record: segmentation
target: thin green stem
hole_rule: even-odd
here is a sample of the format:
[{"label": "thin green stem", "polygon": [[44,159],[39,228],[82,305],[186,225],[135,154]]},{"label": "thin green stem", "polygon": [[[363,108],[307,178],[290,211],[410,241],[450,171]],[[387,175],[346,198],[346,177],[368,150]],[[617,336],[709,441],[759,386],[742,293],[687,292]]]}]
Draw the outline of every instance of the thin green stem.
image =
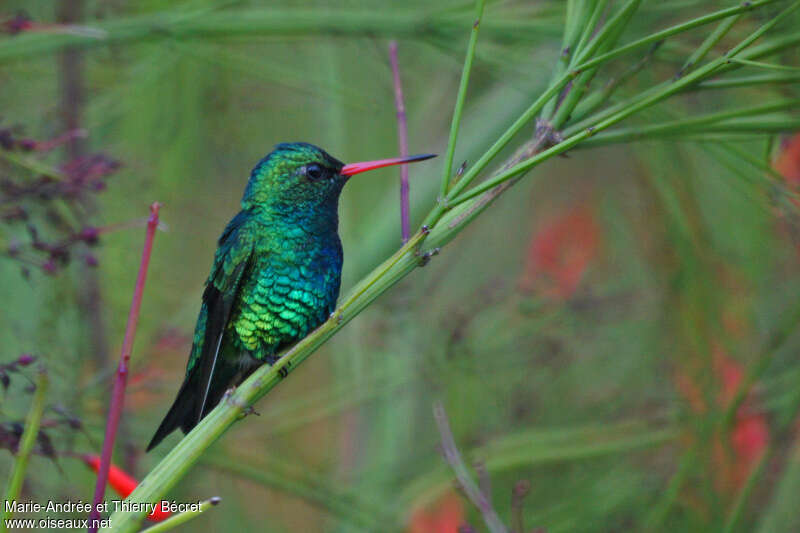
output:
[{"label": "thin green stem", "polygon": [[[601,64],[637,49],[659,42],[667,38],[719,20],[773,3],[778,0],[762,0],[753,2],[746,2],[739,6],[725,9],[681,23],[608,52],[579,64],[572,70],[563,74],[560,78],[556,79],[506,131],[493,144],[451,189],[449,195],[448,205],[453,205],[452,199],[457,197],[488,165],[525,125],[529,123],[562,88],[581,71]],[[431,214],[424,223],[430,225],[441,216],[443,208]],[[783,43],[783,46],[790,46],[792,43]]]},{"label": "thin green stem", "polygon": [[772,70],[780,71],[793,72],[795,73],[800,72],[800,68],[781,65],[777,65],[768,63],[755,61],[744,59],[735,58],[731,61],[747,66],[750,66]]},{"label": "thin green stem", "polygon": [[[570,66],[574,62],[579,49],[579,42],[588,31],[587,40],[593,32],[587,26],[592,13],[588,9],[588,5],[586,1],[568,0],[565,15],[563,35],[559,57],[556,62],[551,75],[551,84],[561,79]],[[543,109],[543,115],[548,116],[552,115],[557,104],[557,99],[552,99],[546,103]]]},{"label": "thin green stem", "polygon": [[[10,502],[17,501],[21,490],[30,456],[38,435],[45,403],[45,399],[48,386],[48,376],[43,369],[38,372],[35,392],[30,409],[27,416],[23,433],[21,437],[15,461],[8,482],[5,501]],[[8,506],[3,506],[2,520],[0,520],[0,532],[5,532],[7,528],[7,521],[14,515]]]},{"label": "thin green stem", "polygon": [[486,0],[477,0],[475,11],[475,18],[472,28],[464,62],[451,125],[440,190],[440,197],[444,198],[448,191],[452,173],[452,168],[459,128],[475,52],[478,34]]},{"label": "thin green stem", "polygon": [[680,69],[678,76],[682,76],[696,65],[702,61],[711,50],[730,30],[736,23],[742,17],[743,13],[739,13],[722,21],[712,33],[706,38],[698,49],[693,52]]},{"label": "thin green stem", "polygon": [[738,6],[725,9],[678,24],[640,39],[596,57],[575,68],[581,70],[599,65],[633,51],[673,36],[710,23],[762,7],[780,0],[760,0],[762,1],[744,2]]},{"label": "thin green stem", "polygon": [[191,520],[198,517],[203,513],[212,507],[217,505],[221,502],[221,498],[217,497],[212,497],[200,503],[196,509],[192,509],[176,514],[165,520],[148,528],[147,531],[151,533],[161,533],[170,530]]},{"label": "thin green stem", "polygon": [[706,77],[722,66],[730,63],[732,58],[747,47],[800,6],[800,0],[798,0],[747,37],[725,55],[711,62],[683,77],[668,83],[662,88],[656,92],[641,98],[628,107],[588,128],[576,133],[562,142],[495,176],[474,187],[465,193],[450,200],[449,205],[456,205],[481,194],[529,170],[543,161],[564,152],[598,132],[602,131],[632,115],[663,100],[672,95]]},{"label": "thin green stem", "polygon": [[693,90],[709,90],[726,89],[746,87],[753,87],[761,85],[778,84],[793,83],[800,82],[800,73],[795,74],[769,74],[749,76],[734,78],[705,81],[695,86]]},{"label": "thin green stem", "polygon": [[594,33],[599,22],[608,5],[608,0],[599,0],[596,4],[590,18],[585,26],[584,31],[579,42],[576,46],[576,54],[577,54],[584,49]]},{"label": "thin green stem", "polygon": [[[582,61],[597,52],[604,52],[615,45],[622,33],[641,4],[641,0],[630,0],[602,29],[591,42],[592,46],[581,52],[578,61]],[[553,129],[559,129],[568,119],[575,107],[584,95],[587,86],[593,78],[599,66],[582,70],[579,76],[573,80],[567,95],[550,121]]]},{"label": "thin green stem", "polygon": [[[600,145],[640,140],[659,136],[678,135],[697,132],[696,130],[717,132],[724,131],[742,131],[742,126],[751,127],[755,131],[764,131],[765,124],[763,118],[759,117],[755,121],[740,123],[733,122],[727,123],[730,119],[752,115],[759,115],[782,110],[791,110],[800,106],[800,99],[787,99],[762,105],[703,115],[697,117],[682,119],[646,126],[637,126],[621,129],[600,134],[583,142],[578,148],[594,147]],[[788,130],[793,124],[799,122],[790,119],[780,122],[779,127],[782,131]],[[703,128],[701,127],[718,124],[719,128]]]}]

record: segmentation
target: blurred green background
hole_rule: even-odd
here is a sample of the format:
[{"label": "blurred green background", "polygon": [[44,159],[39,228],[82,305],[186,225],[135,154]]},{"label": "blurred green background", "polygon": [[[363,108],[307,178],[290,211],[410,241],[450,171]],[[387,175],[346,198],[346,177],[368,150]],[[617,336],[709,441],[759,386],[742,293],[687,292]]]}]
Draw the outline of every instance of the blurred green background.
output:
[{"label": "blurred green background", "polygon": [[[489,470],[494,506],[510,524],[512,486],[524,479],[532,486],[523,504],[526,528],[543,527],[549,532],[722,531],[735,515],[737,531],[800,531],[795,509],[800,478],[800,446],[795,430],[800,397],[800,362],[797,355],[798,250],[788,229],[795,206],[779,213],[762,170],[744,166],[726,147],[661,142],[579,151],[546,163],[514,188],[426,267],[409,276],[352,322],[256,407],[260,414],[234,426],[169,495],[180,502],[221,495],[223,503],[183,530],[300,532],[398,531],[452,533],[462,521],[483,528],[478,512],[453,489],[452,475],[441,457],[431,404],[442,401],[464,458]],[[87,193],[76,212],[83,226],[134,225],[104,233],[95,248],[98,267],[84,266],[85,245],[75,246],[72,263],[50,276],[33,267],[27,280],[14,259],[0,257],[0,363],[30,352],[46,364],[52,383],[47,402],[80,418],[84,431],[57,425],[48,429],[58,456],[33,458],[22,495],[38,500],[91,499],[95,475],[70,453],[100,453],[112,369],[116,366],[143,240],[142,220],[151,201],[161,201],[163,228],[157,235],[133,355],[133,365],[115,463],[141,478],[178,439],[175,435],[148,456],[142,451],[180,384],[201,295],[218,235],[237,208],[249,170],[278,141],[317,143],[343,162],[388,157],[398,153],[388,42],[397,38],[411,152],[444,152],[473,8],[471,2],[164,2],[29,1],[3,3],[0,18],[23,9],[37,25],[62,20],[127,36],[69,54],[58,48],[13,50],[13,34],[0,38],[0,128],[21,125],[26,136],[43,140],[60,135],[71,112],[88,134],[80,153],[102,153],[122,163],[101,193]],[[559,49],[564,5],[560,1],[488,3],[455,161],[474,161],[545,86]],[[400,244],[397,169],[386,169],[353,180],[342,195],[340,229],[345,252],[343,293]],[[630,31],[635,35],[733,2],[645,2]],[[442,159],[410,167],[413,226],[433,203],[442,169]],[[0,400],[2,423],[23,420],[30,401],[24,377],[15,375]],[[683,41],[695,45],[710,31],[705,27],[678,40],[634,86],[663,78]],[[728,427],[718,427],[738,386],[755,368],[757,380]],[[776,92],[798,96],[796,86],[731,95],[749,103]],[[35,157],[55,168],[71,157],[66,149]],[[736,149],[763,159],[765,142],[748,140]],[[26,239],[24,224],[6,224],[2,239]],[[0,477],[8,471],[14,456],[1,452]],[[26,171],[2,162],[2,176]],[[784,151],[778,136],[768,157]],[[676,104],[700,110],[697,100]],[[191,30],[171,32],[172,23]]]}]

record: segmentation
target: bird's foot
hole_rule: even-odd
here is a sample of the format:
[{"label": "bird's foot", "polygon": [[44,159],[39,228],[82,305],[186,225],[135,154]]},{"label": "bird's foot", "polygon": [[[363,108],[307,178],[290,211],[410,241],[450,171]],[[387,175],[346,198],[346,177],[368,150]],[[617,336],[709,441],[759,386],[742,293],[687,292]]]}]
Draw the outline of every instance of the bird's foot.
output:
[{"label": "bird's foot", "polygon": [[239,408],[241,411],[239,418],[240,419],[244,418],[249,415],[253,415],[260,416],[260,414],[255,410],[253,406],[245,402],[243,402],[235,398],[233,395],[236,389],[235,387],[230,387],[225,393],[224,397],[224,401],[229,404]]},{"label": "bird's foot", "polygon": [[437,247],[427,251],[421,253],[417,251],[418,262],[418,266],[423,267],[427,265],[430,261],[432,257],[439,254],[440,248]]},{"label": "bird's foot", "polygon": [[250,405],[243,408],[243,417],[246,416],[251,415],[260,416],[260,412],[256,411],[252,405]]}]

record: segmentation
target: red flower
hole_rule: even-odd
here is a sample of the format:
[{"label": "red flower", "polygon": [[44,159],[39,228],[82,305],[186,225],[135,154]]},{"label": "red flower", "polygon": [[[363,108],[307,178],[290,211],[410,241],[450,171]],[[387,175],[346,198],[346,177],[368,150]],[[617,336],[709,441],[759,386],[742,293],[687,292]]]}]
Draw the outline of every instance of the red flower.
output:
[{"label": "red flower", "polygon": [[783,143],[781,152],[775,160],[774,165],[774,169],[782,175],[790,186],[794,189],[800,188],[800,132],[793,136]]},{"label": "red flower", "polygon": [[546,294],[556,299],[565,299],[573,294],[592,260],[597,256],[599,250],[600,232],[592,211],[587,206],[578,206],[548,222],[531,239],[528,251],[525,269],[519,286],[524,290],[539,288]]},{"label": "red flower", "polygon": [[[122,498],[127,498],[133,491],[137,487],[138,483],[135,478],[113,464],[111,464],[109,470],[108,483],[117,494]],[[164,520],[170,516],[172,512],[162,509],[159,503],[153,512],[148,515],[147,519],[155,522]],[[87,465],[95,472],[99,470],[100,458],[98,455],[83,455],[82,458]]]},{"label": "red flower", "polygon": [[407,533],[457,533],[459,526],[464,523],[464,510],[460,498],[450,491],[432,504],[414,509],[411,516]]},{"label": "red flower", "polygon": [[[763,413],[759,413],[755,407],[756,401],[749,395],[738,408],[735,417],[735,423],[730,436],[730,444],[735,457],[735,463],[730,474],[735,485],[740,486],[745,482],[751,470],[760,458],[768,444],[769,434],[766,418]],[[714,366],[717,373],[722,379],[721,404],[726,407],[732,402],[744,378],[744,370],[741,364],[727,356],[723,351],[717,350],[714,355]]]},{"label": "red flower", "polygon": [[[723,430],[713,437],[713,464],[717,475],[716,480],[719,491],[732,492],[738,490],[746,481],[752,470],[761,458],[769,442],[769,429],[765,415],[757,409],[756,399],[749,394],[737,409],[734,422],[729,435]],[[726,409],[734,399],[744,378],[745,372],[743,366],[720,349],[716,349],[713,356],[713,369],[718,389],[716,401],[720,408]],[[679,371],[675,379],[678,390],[687,400],[692,410],[701,414],[706,408],[701,388],[698,384],[700,373],[695,373],[695,377]]]}]

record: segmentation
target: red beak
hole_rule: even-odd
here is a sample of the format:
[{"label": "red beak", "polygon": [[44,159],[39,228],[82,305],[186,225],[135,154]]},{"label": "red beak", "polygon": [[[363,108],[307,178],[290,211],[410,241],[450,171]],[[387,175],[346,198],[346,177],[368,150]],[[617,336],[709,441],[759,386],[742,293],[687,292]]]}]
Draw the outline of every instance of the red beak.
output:
[{"label": "red beak", "polygon": [[350,176],[367,171],[388,166],[395,165],[404,164],[421,161],[436,157],[436,154],[422,154],[411,156],[385,159],[347,164],[341,169],[340,174],[346,176]]}]

